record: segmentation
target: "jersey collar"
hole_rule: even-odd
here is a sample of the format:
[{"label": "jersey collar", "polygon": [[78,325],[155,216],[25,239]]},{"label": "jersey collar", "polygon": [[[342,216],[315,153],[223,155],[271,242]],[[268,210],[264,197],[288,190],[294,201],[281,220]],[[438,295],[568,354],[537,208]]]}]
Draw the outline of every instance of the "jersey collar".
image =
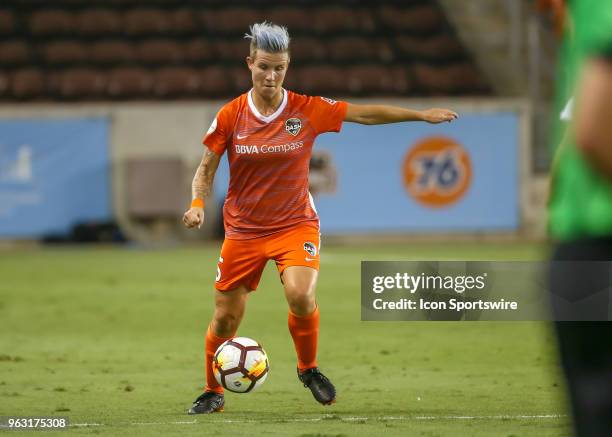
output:
[{"label": "jersey collar", "polygon": [[282,88],[283,94],[283,98],[281,103],[275,112],[269,116],[265,116],[260,113],[257,109],[253,101],[252,96],[253,88],[248,93],[248,101],[249,107],[252,113],[260,120],[266,123],[270,122],[277,118],[283,111],[286,107],[288,98],[286,89]]}]

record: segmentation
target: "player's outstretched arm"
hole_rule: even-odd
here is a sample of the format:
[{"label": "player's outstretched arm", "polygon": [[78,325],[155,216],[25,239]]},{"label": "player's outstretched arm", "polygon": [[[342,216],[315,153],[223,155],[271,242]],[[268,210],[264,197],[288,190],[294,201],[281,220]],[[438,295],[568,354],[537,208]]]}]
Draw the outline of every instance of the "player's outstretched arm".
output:
[{"label": "player's outstretched arm", "polygon": [[344,121],[370,125],[384,124],[414,121],[423,121],[435,124],[445,122],[450,122],[457,118],[458,114],[452,110],[436,108],[429,109],[421,111],[394,106],[386,105],[361,105],[349,103]]},{"label": "player's outstretched arm", "polygon": [[215,173],[216,173],[221,157],[206,147],[202,160],[197,169],[192,184],[192,205],[190,209],[186,211],[183,217],[183,221],[187,228],[192,228],[196,227],[200,228],[204,221],[204,199],[207,198],[211,191]]}]

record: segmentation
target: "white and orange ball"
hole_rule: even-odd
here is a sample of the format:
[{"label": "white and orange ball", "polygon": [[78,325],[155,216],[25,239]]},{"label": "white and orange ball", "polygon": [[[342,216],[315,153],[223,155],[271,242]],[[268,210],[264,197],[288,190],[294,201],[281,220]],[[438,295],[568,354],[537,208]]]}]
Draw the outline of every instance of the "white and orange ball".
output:
[{"label": "white and orange ball", "polygon": [[261,386],[265,381],[269,372],[269,361],[266,353],[260,344],[254,340],[246,337],[236,337],[227,341],[220,345],[215,354],[213,360],[213,372],[216,379],[223,387],[230,391],[238,393],[246,393],[255,390]]}]

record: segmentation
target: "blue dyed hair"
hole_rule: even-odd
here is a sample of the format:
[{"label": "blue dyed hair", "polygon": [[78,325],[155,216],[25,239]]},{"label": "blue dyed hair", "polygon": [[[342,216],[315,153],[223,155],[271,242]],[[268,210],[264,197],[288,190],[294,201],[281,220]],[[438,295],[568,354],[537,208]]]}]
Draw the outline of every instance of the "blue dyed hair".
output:
[{"label": "blue dyed hair", "polygon": [[289,47],[290,39],[288,31],[286,27],[264,21],[261,23],[256,23],[250,26],[250,34],[246,33],[244,37],[251,40],[250,45],[250,54],[253,58],[255,55],[255,51],[258,49],[271,53],[280,53],[289,52]]}]

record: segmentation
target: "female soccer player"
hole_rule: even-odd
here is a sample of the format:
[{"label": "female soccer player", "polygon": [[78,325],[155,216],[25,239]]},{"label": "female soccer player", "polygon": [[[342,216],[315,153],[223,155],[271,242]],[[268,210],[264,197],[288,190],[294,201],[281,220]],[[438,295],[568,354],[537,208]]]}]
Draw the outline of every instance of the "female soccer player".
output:
[{"label": "female soccer player", "polygon": [[305,96],[283,89],[282,85],[290,63],[289,48],[290,39],[286,28],[265,22],[252,25],[246,38],[250,39],[250,55],[245,59],[252,76],[253,88],[222,107],[204,137],[204,155],[193,180],[191,208],[184,214],[183,221],[188,228],[200,227],[204,221],[204,200],[210,193],[221,156],[227,150],[230,169],[230,181],[224,208],[225,237],[218,264],[215,286],[215,311],[206,335],[206,389],[195,401],[188,414],[214,413],[224,408],[223,388],[216,382],[212,370],[212,360],[217,347],[235,335],[245,311],[245,305],[250,292],[256,290],[266,262],[271,259],[276,263],[289,307],[288,326],[295,346],[299,379],[319,403],[327,405],[336,401],[335,387],[317,368],[317,348],[319,324],[319,310],[315,297],[319,263],[320,236],[318,216],[308,189],[309,160],[315,138],[323,132],[339,132],[343,121],[365,124],[380,124],[413,121],[436,123],[455,120],[457,113],[446,109],[433,109],[418,111],[391,106],[351,104],[322,97]]}]

